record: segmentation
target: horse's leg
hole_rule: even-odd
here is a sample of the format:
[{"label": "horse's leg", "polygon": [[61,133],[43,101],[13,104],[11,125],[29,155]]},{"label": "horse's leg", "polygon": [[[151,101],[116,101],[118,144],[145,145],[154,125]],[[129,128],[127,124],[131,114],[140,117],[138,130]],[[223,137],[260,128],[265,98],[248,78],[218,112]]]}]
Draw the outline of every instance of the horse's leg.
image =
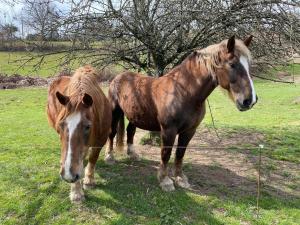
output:
[{"label": "horse's leg", "polygon": [[108,144],[105,153],[105,163],[108,164],[114,164],[115,162],[115,160],[113,152],[113,141],[115,136],[117,132],[117,129],[118,123],[122,114],[123,113],[119,107],[116,107],[112,112],[112,118],[111,131],[109,135]]},{"label": "horse's leg", "polygon": [[95,182],[94,175],[96,163],[98,159],[101,148],[101,147],[97,148],[92,148],[90,151],[88,158],[88,163],[86,167],[85,168],[85,176],[83,180],[83,188],[85,189],[89,189],[94,187],[96,183]]},{"label": "horse's leg", "polygon": [[186,150],[186,148],[191,139],[194,135],[196,130],[194,129],[190,130],[188,130],[184,132],[179,134],[178,139],[178,145],[176,150],[174,174],[175,176],[175,184],[183,188],[188,188],[191,186],[190,185],[186,176],[183,174],[182,169],[183,158]]},{"label": "horse's leg", "polygon": [[168,170],[168,162],[170,158],[172,150],[176,135],[176,131],[173,129],[162,129],[161,132],[162,143],[161,154],[161,160],[160,167],[158,173],[158,179],[160,183],[161,188],[165,191],[171,191],[175,190],[175,188],[173,182],[169,177]]},{"label": "horse's leg", "polygon": [[70,200],[75,202],[79,202],[83,200],[84,200],[84,193],[82,189],[82,186],[79,180],[74,183],[71,183]]},{"label": "horse's leg", "polygon": [[133,141],[136,130],[136,126],[135,126],[131,123],[129,121],[129,123],[126,129],[127,133],[127,155],[128,155],[130,159],[136,160],[140,160],[140,158],[138,154],[136,153],[133,145]]}]

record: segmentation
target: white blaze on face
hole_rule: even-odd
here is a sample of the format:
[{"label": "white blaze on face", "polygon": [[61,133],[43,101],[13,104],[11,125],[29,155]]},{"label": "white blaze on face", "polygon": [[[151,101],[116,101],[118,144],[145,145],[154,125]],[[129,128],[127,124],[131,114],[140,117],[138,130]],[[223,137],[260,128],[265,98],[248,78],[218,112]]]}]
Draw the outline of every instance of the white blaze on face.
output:
[{"label": "white blaze on face", "polygon": [[80,112],[75,112],[67,117],[66,120],[67,125],[69,133],[68,146],[67,150],[67,154],[64,167],[65,167],[65,179],[72,180],[73,178],[72,174],[71,173],[71,165],[72,153],[71,142],[74,132],[76,129],[81,119],[81,115]]},{"label": "white blaze on face", "polygon": [[251,106],[256,103],[256,95],[253,82],[250,76],[249,71],[249,65],[248,60],[245,56],[241,56],[240,58],[240,62],[243,66],[247,73],[251,87],[252,97],[252,101]]}]

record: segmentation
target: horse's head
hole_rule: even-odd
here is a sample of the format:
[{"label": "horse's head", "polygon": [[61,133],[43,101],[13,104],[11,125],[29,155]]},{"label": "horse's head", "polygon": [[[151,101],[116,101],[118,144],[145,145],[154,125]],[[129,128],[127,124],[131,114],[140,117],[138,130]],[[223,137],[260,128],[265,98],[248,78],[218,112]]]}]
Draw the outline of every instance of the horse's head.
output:
[{"label": "horse's head", "polygon": [[245,111],[251,109],[258,99],[255,91],[252,79],[249,73],[250,61],[250,53],[248,47],[252,39],[252,36],[248,37],[245,41],[238,40],[237,41],[234,36],[227,41],[223,41],[223,50],[220,54],[221,67],[217,69],[216,75],[218,82],[220,86],[228,91],[230,97],[235,103],[237,108],[241,111]]},{"label": "horse's head", "polygon": [[58,131],[60,135],[61,145],[61,165],[60,174],[63,179],[68,182],[75,182],[81,178],[83,170],[83,161],[88,151],[88,145],[91,134],[91,128],[92,124],[90,107],[92,106],[93,100],[91,96],[87,94],[85,94],[80,98],[79,102],[74,103],[69,97],[64,95],[59,92],[56,92],[56,96],[58,100],[64,107],[61,118],[58,122],[56,126]]}]

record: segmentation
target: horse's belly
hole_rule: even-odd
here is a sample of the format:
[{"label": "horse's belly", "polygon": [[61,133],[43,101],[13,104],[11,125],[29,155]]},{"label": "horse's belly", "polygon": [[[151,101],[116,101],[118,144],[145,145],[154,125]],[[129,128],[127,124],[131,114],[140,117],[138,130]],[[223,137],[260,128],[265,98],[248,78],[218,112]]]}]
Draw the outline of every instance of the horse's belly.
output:
[{"label": "horse's belly", "polygon": [[160,131],[160,127],[159,123],[155,117],[146,113],[141,112],[137,113],[128,113],[124,112],[127,119],[133,124],[137,127],[141,129],[152,131]]},{"label": "horse's belly", "polygon": [[134,125],[139,128],[144,130],[153,131],[160,131],[160,127],[158,123],[141,123],[140,121],[136,123],[133,122]]}]

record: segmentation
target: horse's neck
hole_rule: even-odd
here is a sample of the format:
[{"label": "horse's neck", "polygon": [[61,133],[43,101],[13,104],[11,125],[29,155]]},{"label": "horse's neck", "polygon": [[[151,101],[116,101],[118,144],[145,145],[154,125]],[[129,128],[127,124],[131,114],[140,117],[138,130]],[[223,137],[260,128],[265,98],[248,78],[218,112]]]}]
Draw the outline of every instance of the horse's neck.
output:
[{"label": "horse's neck", "polygon": [[203,78],[199,84],[197,84],[197,86],[195,98],[200,101],[204,102],[207,98],[217,86],[217,84],[215,80],[214,80],[212,76],[208,75],[205,77],[203,77]]},{"label": "horse's neck", "polygon": [[194,65],[189,64],[181,65],[186,67],[183,71],[187,71],[184,73],[182,73],[178,76],[181,76],[181,79],[177,79],[182,82],[182,85],[187,86],[186,90],[189,94],[190,97],[198,104],[202,104],[217,86],[217,82],[204,66],[205,65],[195,65],[195,67],[192,66]]}]

